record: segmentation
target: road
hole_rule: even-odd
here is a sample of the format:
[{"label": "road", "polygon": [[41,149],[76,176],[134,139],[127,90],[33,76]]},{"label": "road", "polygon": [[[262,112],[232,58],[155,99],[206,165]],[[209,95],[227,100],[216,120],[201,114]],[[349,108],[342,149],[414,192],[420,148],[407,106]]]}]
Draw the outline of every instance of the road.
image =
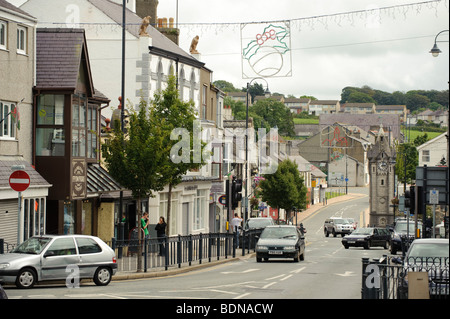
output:
[{"label": "road", "polygon": [[[28,298],[59,299],[130,299],[150,298],[179,299],[259,299],[263,300],[276,299],[361,299],[361,261],[362,257],[377,258],[389,253],[385,249],[377,247],[366,250],[359,248],[344,249],[341,243],[341,237],[325,237],[323,233],[323,221],[327,218],[333,216],[353,217],[358,221],[362,221],[362,212],[368,208],[368,195],[356,199],[324,207],[306,219],[303,223],[307,230],[307,242],[305,260],[297,263],[290,260],[270,260],[266,262],[257,263],[254,254],[239,260],[173,276],[111,282],[107,287],[98,287],[91,283],[81,283],[81,288],[69,289],[64,284],[56,285],[39,285],[31,290],[20,290],[13,287],[5,288],[10,299]],[[361,189],[363,193],[368,189]]]}]

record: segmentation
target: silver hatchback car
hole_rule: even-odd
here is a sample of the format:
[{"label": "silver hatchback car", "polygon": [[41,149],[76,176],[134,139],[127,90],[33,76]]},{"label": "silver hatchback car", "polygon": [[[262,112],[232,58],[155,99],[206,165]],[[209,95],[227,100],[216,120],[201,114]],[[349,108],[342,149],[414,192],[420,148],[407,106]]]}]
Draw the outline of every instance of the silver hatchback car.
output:
[{"label": "silver hatchback car", "polygon": [[117,267],[115,253],[107,244],[97,237],[84,235],[45,235],[38,237],[32,237],[25,241],[9,253],[0,255],[0,282],[11,283],[15,283],[18,288],[32,288],[36,282],[51,280],[66,280],[67,285],[68,279],[71,276],[70,280],[89,278],[93,279],[96,284],[102,286],[108,285],[112,277],[117,272]]}]

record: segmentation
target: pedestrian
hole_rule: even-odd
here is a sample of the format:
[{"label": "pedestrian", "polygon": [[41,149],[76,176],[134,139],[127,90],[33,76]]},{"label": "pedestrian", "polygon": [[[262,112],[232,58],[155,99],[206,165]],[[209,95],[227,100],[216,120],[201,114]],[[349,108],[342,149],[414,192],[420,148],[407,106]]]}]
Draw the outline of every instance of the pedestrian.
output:
[{"label": "pedestrian", "polygon": [[234,233],[237,233],[237,237],[236,235],[237,240],[236,247],[239,247],[239,230],[241,227],[240,225],[243,220],[243,219],[239,217],[237,213],[235,213],[234,217],[231,221],[231,228]]},{"label": "pedestrian", "polygon": [[165,220],[163,216],[161,216],[158,223],[155,227],[156,232],[157,230],[157,234],[159,245],[160,250],[159,255],[162,256],[163,256],[165,251],[164,247],[165,237],[166,236],[165,231],[167,224],[166,226]]},{"label": "pedestrian", "polygon": [[149,216],[148,212],[145,212],[142,217],[141,220],[141,226],[144,231],[145,238],[148,238],[149,236],[148,226],[149,224]]}]

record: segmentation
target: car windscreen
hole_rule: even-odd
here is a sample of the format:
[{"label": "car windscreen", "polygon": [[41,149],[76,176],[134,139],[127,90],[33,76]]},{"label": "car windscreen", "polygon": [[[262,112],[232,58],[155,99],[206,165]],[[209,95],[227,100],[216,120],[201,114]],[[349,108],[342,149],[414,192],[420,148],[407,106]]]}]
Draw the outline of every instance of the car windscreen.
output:
[{"label": "car windscreen", "polygon": [[47,245],[51,240],[51,238],[45,237],[32,237],[25,241],[13,250],[10,252],[14,253],[35,254],[40,254],[42,251]]},{"label": "car windscreen", "polygon": [[423,257],[429,257],[433,258],[440,257],[449,257],[449,244],[447,243],[421,243],[419,244],[413,244],[408,254],[409,259],[410,258]]},{"label": "car windscreen", "polygon": [[336,224],[346,224],[348,223],[347,220],[343,219],[333,219],[333,222]]},{"label": "car windscreen", "polygon": [[247,224],[248,226],[248,228],[261,228],[265,227],[269,225],[273,225],[273,223],[268,219],[250,219]]},{"label": "car windscreen", "polygon": [[369,228],[360,228],[356,229],[356,230],[352,232],[352,235],[372,235],[373,231],[373,229]]},{"label": "car windscreen", "polygon": [[297,233],[295,229],[290,227],[289,228],[283,227],[268,227],[267,229],[266,227],[262,233],[260,238],[266,239],[270,238],[271,239],[287,238],[291,237],[293,238],[297,236]]}]

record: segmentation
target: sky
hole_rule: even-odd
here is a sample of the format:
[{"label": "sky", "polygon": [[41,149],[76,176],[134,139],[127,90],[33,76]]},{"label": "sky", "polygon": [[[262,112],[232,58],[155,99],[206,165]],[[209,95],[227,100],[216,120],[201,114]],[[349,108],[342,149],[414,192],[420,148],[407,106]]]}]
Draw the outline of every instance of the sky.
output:
[{"label": "sky", "polygon": [[[213,71],[213,79],[231,82],[238,89],[246,87],[247,83],[260,83],[271,92],[299,97],[304,95],[313,96],[321,100],[339,100],[342,89],[348,86],[359,87],[366,86],[387,92],[417,90],[448,90],[449,72],[449,52],[448,31],[438,36],[438,46],[442,52],[436,59],[429,52],[434,44],[435,37],[440,31],[449,29],[449,1],[387,0],[376,1],[360,0],[245,0],[159,0],[158,17],[176,18],[178,2],[178,24],[180,31],[180,47],[188,52],[193,37],[200,36],[197,48],[206,67]],[[261,33],[272,23],[281,20],[289,21],[290,40],[282,42],[290,49],[284,56],[283,70],[274,77],[267,73],[247,74],[248,61],[243,59],[242,48]],[[253,25],[249,22],[262,22]]]},{"label": "sky", "polygon": [[[226,80],[239,89],[255,83],[261,84],[271,92],[298,97],[305,95],[322,100],[340,100],[342,89],[348,86],[357,87],[367,86],[387,92],[417,90],[447,90],[449,86],[449,32],[440,33],[437,43],[442,52],[436,59],[429,52],[434,44],[435,37],[440,31],[449,29],[449,0],[237,0],[159,0],[158,17],[177,18],[178,10],[178,26],[180,30],[180,47],[188,53],[192,39],[199,35],[197,50],[201,53],[199,58],[213,73],[213,80]],[[275,78],[271,72],[249,73],[249,60],[245,59],[251,55],[254,59],[264,53],[270,53],[277,47],[279,53],[281,44],[283,55],[274,55],[274,60],[261,56],[271,65],[278,65],[278,72]],[[242,50],[255,42],[258,35],[271,30],[271,25],[276,25],[277,39],[265,41],[267,52],[262,49],[258,52]],[[279,42],[280,24],[283,20],[284,34],[290,35]],[[19,6],[25,0],[8,0]]]}]

